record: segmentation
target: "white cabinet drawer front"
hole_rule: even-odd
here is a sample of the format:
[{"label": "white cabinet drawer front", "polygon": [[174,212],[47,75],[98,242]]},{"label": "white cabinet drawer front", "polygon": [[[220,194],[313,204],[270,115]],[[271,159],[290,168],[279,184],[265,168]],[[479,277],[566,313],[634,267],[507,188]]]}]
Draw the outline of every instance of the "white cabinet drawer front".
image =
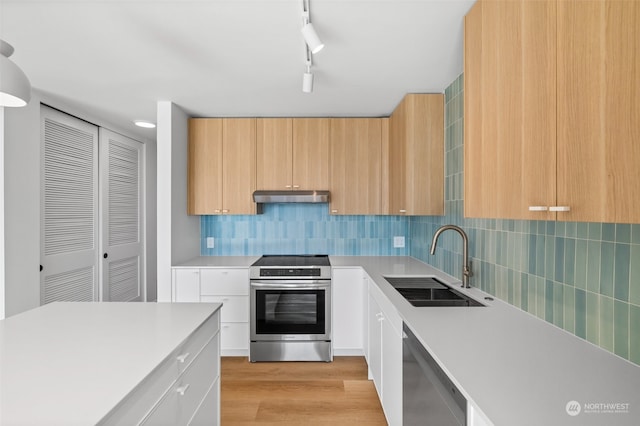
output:
[{"label": "white cabinet drawer front", "polygon": [[198,354],[209,341],[220,329],[220,314],[218,312],[212,316],[187,339],[181,346],[175,354],[174,359],[177,364],[179,373],[181,373],[186,370],[198,355]]},{"label": "white cabinet drawer front", "polygon": [[223,323],[221,326],[221,349],[226,350],[234,349],[237,350],[249,350],[249,323]]},{"label": "white cabinet drawer front", "polygon": [[220,379],[218,378],[209,390],[190,422],[189,425],[194,426],[210,426],[219,424],[219,395]]},{"label": "white cabinet drawer front", "polygon": [[221,309],[221,322],[249,322],[249,296],[230,296],[201,296],[201,302],[212,303],[222,303],[223,305]]},{"label": "white cabinet drawer front", "polygon": [[176,364],[174,353],[164,361],[104,418],[98,423],[101,425],[136,425],[144,418],[161,399],[168,389],[175,381],[178,378],[179,374]]},{"label": "white cabinet drawer front", "polygon": [[249,269],[200,269],[201,275],[200,287],[201,295],[249,295]]},{"label": "white cabinet drawer front", "polygon": [[219,339],[215,336],[201,352],[191,365],[167,392],[164,398],[160,401],[152,412],[141,424],[147,425],[162,425],[173,426],[186,425],[193,416],[211,386],[219,375]]}]

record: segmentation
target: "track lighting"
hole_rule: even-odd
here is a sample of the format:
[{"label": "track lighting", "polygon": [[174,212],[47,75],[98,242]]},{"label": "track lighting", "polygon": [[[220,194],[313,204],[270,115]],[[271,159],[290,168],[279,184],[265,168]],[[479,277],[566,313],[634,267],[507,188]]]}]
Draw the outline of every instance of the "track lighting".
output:
[{"label": "track lighting", "polygon": [[305,41],[308,47],[313,54],[317,53],[324,48],[324,44],[320,39],[315,29],[310,21],[310,7],[309,0],[302,0],[303,13],[302,15],[303,25],[301,31]]},{"label": "track lighting", "polygon": [[8,59],[14,52],[14,48],[8,43],[0,39],[0,107],[20,107],[24,106],[30,101],[31,95],[31,85],[25,73],[14,63]]},{"label": "track lighting", "polygon": [[312,55],[320,51],[324,46],[310,21],[310,7],[309,0],[302,0],[302,27],[301,32],[305,42],[305,64],[306,68],[303,74],[302,91],[305,93],[312,93],[314,76],[311,72],[312,60]]}]

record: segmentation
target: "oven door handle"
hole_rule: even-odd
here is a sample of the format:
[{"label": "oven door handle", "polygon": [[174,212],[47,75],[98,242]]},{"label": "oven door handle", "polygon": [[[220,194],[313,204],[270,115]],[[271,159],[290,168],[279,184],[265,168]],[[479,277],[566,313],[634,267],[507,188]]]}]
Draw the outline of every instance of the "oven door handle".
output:
[{"label": "oven door handle", "polygon": [[271,282],[267,283],[259,282],[251,282],[250,285],[252,288],[269,289],[294,289],[298,290],[315,289],[330,288],[330,283],[324,282],[301,282],[297,283],[283,282]]}]

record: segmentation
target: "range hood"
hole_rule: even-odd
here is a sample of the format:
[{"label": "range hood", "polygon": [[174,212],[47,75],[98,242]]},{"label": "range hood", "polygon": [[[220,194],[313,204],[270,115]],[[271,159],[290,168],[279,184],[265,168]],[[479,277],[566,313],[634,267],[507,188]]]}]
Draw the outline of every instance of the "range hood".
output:
[{"label": "range hood", "polygon": [[253,193],[253,198],[255,202],[259,204],[264,203],[328,203],[330,198],[330,192],[326,190],[262,190],[258,190]]}]

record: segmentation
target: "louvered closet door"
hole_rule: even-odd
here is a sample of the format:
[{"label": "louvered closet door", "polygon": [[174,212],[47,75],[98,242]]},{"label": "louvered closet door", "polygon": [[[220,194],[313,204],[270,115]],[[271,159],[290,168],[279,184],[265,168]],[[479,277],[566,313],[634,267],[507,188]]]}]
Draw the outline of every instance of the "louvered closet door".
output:
[{"label": "louvered closet door", "polygon": [[41,109],[42,164],[41,185],[41,257],[42,266],[41,279],[41,303],[45,304],[54,301],[97,301],[99,297],[98,276],[98,127],[44,106]]},{"label": "louvered closet door", "polygon": [[141,143],[105,129],[100,128],[101,176],[102,254],[103,301],[141,301],[145,299],[143,291],[143,246],[142,221],[143,213],[142,147]]}]

